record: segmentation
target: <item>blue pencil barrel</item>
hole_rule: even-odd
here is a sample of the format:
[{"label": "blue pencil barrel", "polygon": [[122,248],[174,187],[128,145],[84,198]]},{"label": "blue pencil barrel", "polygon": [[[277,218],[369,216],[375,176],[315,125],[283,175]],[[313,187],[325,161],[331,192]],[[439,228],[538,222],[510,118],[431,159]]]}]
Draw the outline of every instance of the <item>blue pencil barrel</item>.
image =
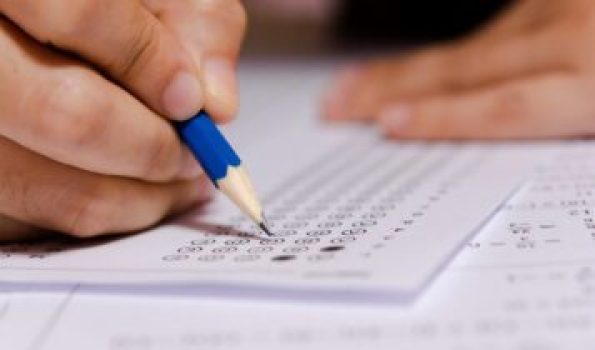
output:
[{"label": "blue pencil barrel", "polygon": [[206,112],[200,111],[198,114],[188,120],[181,122],[177,122],[175,125],[179,135],[182,140],[188,147],[199,162],[210,179],[217,187],[217,181],[225,177],[229,166],[237,167],[241,164],[241,160]]}]

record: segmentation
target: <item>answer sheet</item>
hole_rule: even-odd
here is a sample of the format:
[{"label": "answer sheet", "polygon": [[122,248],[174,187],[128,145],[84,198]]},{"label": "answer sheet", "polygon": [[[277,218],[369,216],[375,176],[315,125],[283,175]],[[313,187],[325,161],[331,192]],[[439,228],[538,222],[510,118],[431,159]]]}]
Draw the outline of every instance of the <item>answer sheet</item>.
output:
[{"label": "answer sheet", "polygon": [[[335,298],[339,295],[352,299],[403,300],[414,297],[449,260],[467,239],[477,232],[496,210],[525,180],[531,169],[557,155],[548,145],[524,144],[390,142],[362,126],[345,128],[323,126],[317,119],[315,96],[321,88],[317,75],[303,76],[294,86],[286,76],[275,77],[267,84],[270,94],[265,102],[247,92],[247,104],[242,110],[240,122],[227,132],[244,159],[261,194],[275,238],[261,238],[257,228],[222,196],[209,206],[138,235],[94,242],[73,243],[52,241],[45,244],[18,244],[0,247],[0,281],[20,283],[85,283],[126,289],[150,285],[152,289],[196,286],[196,293],[274,295],[296,298]],[[264,75],[248,77],[251,86],[257,86]]]},{"label": "answer sheet", "polygon": [[83,285],[71,286],[51,319],[47,318],[42,329],[31,328],[30,346],[26,350],[84,349],[93,350],[179,350],[212,349],[238,350],[306,349],[315,350],[368,348],[378,350],[408,349],[425,350],[487,349],[492,350],[592,350],[595,339],[595,142],[577,142],[559,145],[559,155],[549,164],[536,169],[525,184],[497,213],[475,238],[469,241],[458,256],[420,297],[407,305],[391,303],[378,304],[305,302],[212,297],[197,298],[190,295],[165,296],[96,294],[96,290]]},{"label": "answer sheet", "polygon": [[[329,293],[330,299],[311,302],[269,296],[256,300],[244,289],[236,287],[237,295],[197,296],[196,289],[173,288],[164,294],[153,288],[125,291],[84,283],[52,284],[47,293],[32,292],[46,284],[41,283],[30,287],[9,283],[0,288],[0,349],[23,350],[85,349],[89,350],[302,349],[392,349],[591,350],[595,340],[595,141],[578,141],[520,145],[490,144],[398,144],[392,149],[400,155],[391,161],[396,169],[409,157],[421,157],[412,168],[394,176],[405,183],[406,175],[425,174],[411,191],[425,201],[427,192],[479,152],[485,154],[475,172],[488,176],[488,185],[476,190],[485,194],[520,168],[525,177],[512,197],[497,207],[493,216],[487,209],[480,233],[466,241],[459,255],[446,266],[444,256],[438,265],[442,271],[424,291],[404,305],[368,297],[369,303],[353,302],[340,293]],[[313,179],[322,155],[308,160],[297,140],[304,135],[300,126],[321,137],[308,139],[338,158],[350,139],[364,147],[378,139],[357,130],[325,130],[314,121],[314,106],[305,100],[311,98],[325,76],[315,69],[276,69],[268,64],[265,70],[253,67],[243,74],[243,82],[248,81],[242,115],[254,116],[255,120],[240,119],[228,132],[237,143],[272,211],[293,192],[274,192],[296,169],[308,169],[302,164],[316,164],[297,179],[288,182],[287,187],[306,185],[302,178]],[[235,230],[243,231],[246,224],[223,200],[203,213],[209,222],[191,216],[146,234],[100,245],[90,244],[79,252],[60,245],[35,246],[4,246],[0,261],[3,270],[0,280],[26,281],[15,276],[21,272],[33,281],[82,281],[87,273],[90,280],[118,281],[141,273],[135,268],[150,261],[149,266],[172,273],[214,252],[191,243],[199,239],[223,239],[217,246],[226,247],[225,241],[244,237],[205,236],[203,231],[217,231],[231,219]],[[294,272],[341,258],[340,254],[367,249],[385,221],[380,221],[368,231],[332,254],[331,259],[309,263],[313,248],[303,252],[283,252],[284,246],[274,246],[270,254],[260,253],[259,261],[268,260],[269,272],[253,261],[249,272],[263,285],[275,286],[283,267],[292,278],[281,283],[334,289],[347,283],[314,281]],[[455,201],[449,199],[449,193],[463,190],[459,186],[475,175],[462,173],[451,186],[417,216],[410,226],[399,220],[400,203],[414,203],[415,195],[401,200],[383,210],[407,230],[423,224],[422,218],[442,219],[432,209],[444,199],[453,205],[443,211],[452,218],[434,234],[419,242],[427,247],[444,245],[451,255],[473,230],[454,236],[463,209],[478,214],[467,202],[484,206],[469,189]],[[424,262],[407,254],[392,257],[386,252],[388,267],[378,267],[374,258],[353,257],[358,263],[347,267],[371,270],[391,268],[397,276],[404,265],[427,278]],[[234,257],[246,254],[237,251],[223,253],[224,259],[207,260],[214,272],[238,283],[237,275],[247,272]],[[307,234],[320,219],[275,218],[278,230],[298,230],[294,237]],[[260,139],[264,148],[284,143],[298,145],[289,156],[269,148],[265,157],[250,139]],[[441,165],[435,175],[419,172],[440,155],[456,160],[456,166]],[[341,234],[352,221],[341,217],[341,230],[331,226],[331,234],[316,237],[352,237]],[[191,266],[193,282],[207,280],[208,273]],[[369,291],[386,284],[373,278],[360,282]],[[307,228],[283,228],[284,222],[307,221]],[[281,86],[294,92],[289,100],[275,95]],[[109,267],[114,279],[98,275],[96,267]],[[355,182],[354,191],[366,185],[371,172]],[[163,256],[188,255],[188,259],[170,261]],[[295,259],[269,261],[279,255],[296,255]],[[486,175],[486,167],[493,163],[503,166]],[[272,98],[282,106],[298,101],[290,108],[263,102]],[[275,163],[274,175],[259,165]],[[269,129],[259,123],[270,112]],[[498,159],[510,155],[517,167]],[[392,244],[406,235],[399,235],[381,243]],[[321,186],[338,186],[340,181],[324,181]],[[332,213],[319,208],[316,212],[323,218]],[[391,156],[378,154],[362,163]],[[329,242],[320,240],[316,249],[328,246]],[[366,214],[365,208],[353,212],[354,216]],[[371,255],[388,248],[372,248]],[[153,281],[164,282],[160,273]],[[316,189],[309,196],[321,194]]]}]

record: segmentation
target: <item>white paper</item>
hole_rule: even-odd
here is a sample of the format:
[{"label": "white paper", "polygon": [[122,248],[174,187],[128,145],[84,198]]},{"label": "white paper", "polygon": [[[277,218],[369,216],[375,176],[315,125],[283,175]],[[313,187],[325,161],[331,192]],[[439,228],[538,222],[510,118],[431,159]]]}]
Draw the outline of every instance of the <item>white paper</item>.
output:
[{"label": "white paper", "polygon": [[21,289],[17,291],[4,287],[0,287],[0,349],[14,350],[27,349],[41,345],[51,330],[51,325],[59,319],[59,311],[66,305],[68,294],[61,290],[50,293],[40,293],[30,289]]},{"label": "white paper", "polygon": [[592,349],[595,339],[595,240],[594,236],[595,144],[589,142],[568,145],[552,163],[537,170],[531,178],[462,252],[420,298],[408,305],[391,304],[307,303],[303,302],[255,301],[219,298],[112,296],[92,296],[82,288],[65,310],[41,350],[74,348],[123,350],[260,349],[400,349],[581,350]]},{"label": "white paper", "polygon": [[[75,349],[99,350],[290,349],[436,349],[591,350],[595,341],[595,197],[595,142],[553,142],[548,144],[516,146],[496,145],[507,153],[511,146],[530,151],[541,165],[530,172],[526,182],[505,205],[501,206],[477,236],[467,242],[462,251],[418,298],[406,304],[377,302],[369,296],[370,303],[350,302],[337,293],[334,298],[310,302],[281,299],[254,300],[246,298],[246,290],[239,288],[236,297],[200,297],[177,286],[167,295],[141,288],[142,293],[119,294],[108,288],[102,290],[95,285],[64,285],[65,291],[57,294],[18,293],[11,289],[0,294],[0,309],[24,296],[34,297],[38,301],[30,304],[28,299],[19,299],[18,307],[9,307],[10,312],[0,311],[0,349],[54,350]],[[250,130],[265,143],[278,142],[265,136],[270,134],[244,120],[239,121],[239,128],[228,130],[248,152],[249,164],[259,163],[257,148],[239,131]],[[149,253],[160,257],[161,250],[146,241],[134,242],[134,253],[121,254],[127,264]],[[318,139],[322,147],[341,142],[355,131],[339,130]],[[281,178],[291,171],[290,163],[302,164],[301,153],[295,151],[290,162],[278,167]],[[171,238],[156,240],[165,247],[174,246],[188,233],[170,232]],[[252,172],[262,191],[268,193],[268,177],[257,168]],[[490,187],[512,169],[504,167],[490,175]],[[276,79],[251,70],[247,77],[262,76],[259,82],[265,85]],[[287,74],[280,72],[282,80],[297,83],[304,74]],[[261,88],[247,93],[256,101],[267,100]],[[314,119],[304,119],[307,127],[315,126]],[[14,261],[12,255],[0,260],[1,267],[8,260]],[[72,267],[65,274],[79,274]],[[399,147],[430,147],[418,144]],[[449,231],[453,226],[443,226],[441,231]],[[426,245],[439,244],[433,241],[424,241]],[[296,87],[298,97],[305,94]],[[109,266],[111,256],[102,263]],[[144,251],[136,243],[146,244]],[[35,261],[37,268],[45,266]],[[54,272],[40,270],[39,274]],[[257,106],[245,105],[248,110]],[[399,263],[390,268],[399,269]],[[23,247],[11,247],[18,251]]]},{"label": "white paper", "polygon": [[[549,146],[531,144],[447,143],[400,143],[383,140],[380,136],[361,127],[333,128],[319,124],[313,102],[320,87],[318,75],[310,72],[292,86],[293,78],[285,76],[264,78],[265,74],[247,76],[248,98],[253,97],[242,110],[243,121],[229,131],[252,174],[263,199],[271,225],[277,236],[271,239],[258,239],[259,231],[225,199],[220,197],[212,204],[175,221],[138,235],[99,242],[67,245],[51,242],[46,245],[17,245],[1,248],[0,279],[7,282],[75,283],[84,282],[100,286],[149,285],[155,288],[197,286],[197,293],[229,293],[262,295],[263,291],[291,297],[324,298],[341,296],[349,298],[404,300],[415,296],[448,261],[468,237],[472,236],[520,185],[530,169],[553,154]],[[259,85],[269,93],[265,102],[254,95]]]}]

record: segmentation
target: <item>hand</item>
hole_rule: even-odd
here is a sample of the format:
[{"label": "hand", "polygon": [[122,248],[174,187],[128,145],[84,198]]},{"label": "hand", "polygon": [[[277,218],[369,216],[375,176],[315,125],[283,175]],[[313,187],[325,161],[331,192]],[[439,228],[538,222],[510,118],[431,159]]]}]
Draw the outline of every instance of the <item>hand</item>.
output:
[{"label": "hand", "polygon": [[538,0],[518,1],[492,22],[470,36],[454,42],[426,48],[418,52],[392,58],[383,58],[345,69],[340,75],[324,100],[323,113],[328,120],[369,120],[377,123],[388,136],[399,138],[460,139],[486,138],[490,139],[563,137],[595,134],[595,77],[595,2],[587,0],[548,1]]},{"label": "hand", "polygon": [[19,238],[39,228],[54,230],[78,236],[88,236],[137,230],[156,223],[167,215],[207,198],[209,186],[189,152],[183,147],[170,124],[164,117],[185,119],[204,106],[219,122],[231,119],[237,107],[237,95],[234,68],[245,24],[245,15],[239,3],[233,0],[210,1],[206,0],[152,1],[88,0],[73,2],[65,0],[0,0],[0,12],[11,21],[0,18],[0,49],[3,55],[0,67],[0,239]]}]

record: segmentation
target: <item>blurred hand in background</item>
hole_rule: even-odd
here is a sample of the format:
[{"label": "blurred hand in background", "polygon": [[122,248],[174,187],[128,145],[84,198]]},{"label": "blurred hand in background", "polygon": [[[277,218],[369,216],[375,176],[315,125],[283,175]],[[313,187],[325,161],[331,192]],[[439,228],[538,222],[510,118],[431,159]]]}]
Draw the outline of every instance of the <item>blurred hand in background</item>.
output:
[{"label": "blurred hand in background", "polygon": [[595,133],[595,28],[595,2],[588,0],[527,0],[514,2],[496,18],[466,37],[450,42],[433,45],[409,54],[374,59],[345,68],[340,74],[325,97],[323,105],[323,115],[330,121],[369,121],[378,124],[387,135],[394,138],[469,139],[535,138],[591,135]]}]

